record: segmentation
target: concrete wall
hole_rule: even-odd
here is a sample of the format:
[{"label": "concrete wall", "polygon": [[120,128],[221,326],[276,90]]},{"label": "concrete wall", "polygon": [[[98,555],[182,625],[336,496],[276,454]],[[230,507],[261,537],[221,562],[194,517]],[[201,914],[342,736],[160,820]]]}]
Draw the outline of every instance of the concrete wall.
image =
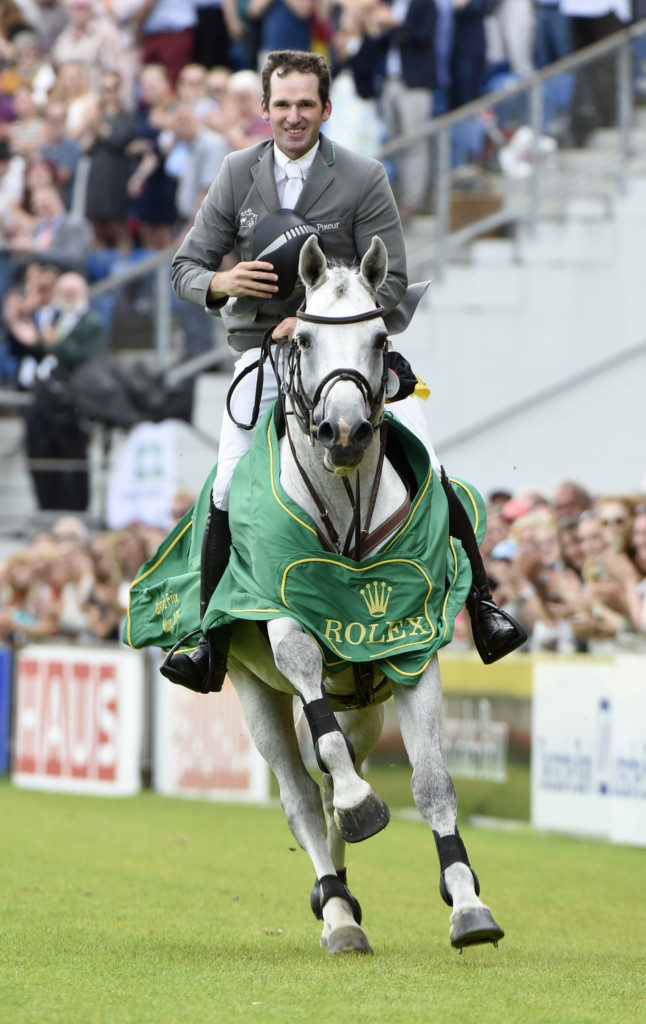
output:
[{"label": "concrete wall", "polygon": [[[410,328],[396,341],[432,389],[425,410],[439,456],[452,471],[471,480],[485,491],[502,485],[514,490],[535,485],[549,492],[564,478],[576,478],[594,491],[639,490],[646,473],[646,351],[533,406],[532,397],[646,340],[646,178],[633,180],[627,195],[618,198],[610,216],[604,204],[590,200],[570,201],[564,223],[542,222],[536,237],[522,240],[522,263],[513,263],[510,242],[489,239],[475,244],[471,264],[449,266],[443,280],[431,285]],[[515,413],[499,423],[478,426],[514,405]]]}]

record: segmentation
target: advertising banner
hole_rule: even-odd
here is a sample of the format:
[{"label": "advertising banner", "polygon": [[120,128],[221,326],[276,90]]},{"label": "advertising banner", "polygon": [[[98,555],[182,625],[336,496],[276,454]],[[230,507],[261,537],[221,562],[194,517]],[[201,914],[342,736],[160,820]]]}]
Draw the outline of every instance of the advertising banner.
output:
[{"label": "advertising banner", "polygon": [[617,842],[646,846],[646,657],[626,655],[617,658],[616,665],[620,699],[615,699],[613,719],[613,744],[612,815],[610,838]]},{"label": "advertising banner", "polygon": [[36,645],[23,649],[17,657],[15,677],[14,746],[12,780],[18,787],[91,794],[130,795],[141,789],[141,743],[143,719],[143,684],[144,662],[141,653],[124,649]]},{"label": "advertising banner", "polygon": [[202,695],[172,684],[158,675],[154,691],[154,789],[166,795],[260,802],[267,800],[269,793],[269,769],[253,744],[248,732],[236,692],[227,677],[220,693]]},{"label": "advertising banner", "polygon": [[133,428],[116,456],[109,482],[106,506],[106,519],[110,529],[121,529],[136,521],[158,527],[170,528],[173,524],[170,513],[173,494],[178,484],[176,426],[171,420],[161,423],[144,422]]},{"label": "advertising banner", "polygon": [[643,657],[620,656],[605,662],[590,660],[552,662],[538,661],[535,667],[532,731],[531,820],[536,827],[646,845],[646,681]]},{"label": "advertising banner", "polygon": [[12,672],[13,662],[13,654],[8,648],[0,648],[0,774],[6,774],[9,770],[10,733],[11,725]]}]

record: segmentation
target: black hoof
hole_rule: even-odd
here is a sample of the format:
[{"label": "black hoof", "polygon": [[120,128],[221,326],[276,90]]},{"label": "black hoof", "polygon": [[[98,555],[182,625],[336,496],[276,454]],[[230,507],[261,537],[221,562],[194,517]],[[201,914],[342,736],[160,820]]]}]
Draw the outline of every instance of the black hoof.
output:
[{"label": "black hoof", "polygon": [[334,811],[334,818],[343,840],[350,843],[360,842],[378,833],[386,827],[390,819],[390,812],[386,804],[375,793],[370,793],[361,804],[351,809],[339,809]]},{"label": "black hoof", "polygon": [[497,946],[498,941],[504,937],[504,932],[494,919],[488,907],[478,907],[465,909],[453,915],[450,928],[450,937],[451,945],[461,951],[462,947],[485,943],[492,943]]},{"label": "black hoof", "polygon": [[373,950],[363,930],[357,926],[350,925],[336,929],[330,933],[327,939],[327,948],[329,954],[346,954],[350,953],[359,954],[373,954]]}]

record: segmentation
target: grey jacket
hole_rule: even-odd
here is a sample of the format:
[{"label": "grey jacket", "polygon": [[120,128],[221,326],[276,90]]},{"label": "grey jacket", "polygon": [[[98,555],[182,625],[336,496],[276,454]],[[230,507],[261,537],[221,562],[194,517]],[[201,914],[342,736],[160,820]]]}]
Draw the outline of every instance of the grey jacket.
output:
[{"label": "grey jacket", "polygon": [[[321,135],[319,149],[311,166],[295,209],[318,227],[327,258],[349,265],[356,264],[369,248],[373,235],[379,235],[387,247],[389,259],[388,274],[379,292],[379,300],[387,312],[395,309],[407,290],[407,281],[404,239],[395,201],[382,164],[371,158],[354,153]],[[251,260],[255,224],[268,213],[280,208],[273,163],[273,143],[269,141],[228,155],[202,204],[191,229],[177,252],[172,264],[172,285],[178,296],[205,306],[209,283],[225,255],[231,251],[238,262]],[[221,313],[233,349],[240,351],[259,344],[265,331],[296,311],[302,299],[298,291],[287,301],[264,301],[249,297],[224,299],[210,307],[209,312]],[[398,310],[389,326],[392,331],[402,330],[411,317]]]}]

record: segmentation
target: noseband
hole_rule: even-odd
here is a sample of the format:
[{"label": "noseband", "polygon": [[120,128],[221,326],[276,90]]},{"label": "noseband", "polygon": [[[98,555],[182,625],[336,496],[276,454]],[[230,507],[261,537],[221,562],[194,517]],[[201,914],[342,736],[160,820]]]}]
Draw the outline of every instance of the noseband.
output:
[{"label": "noseband", "polygon": [[[385,345],[383,356],[383,371],[378,391],[374,395],[368,380],[355,368],[339,368],[326,375],[320,382],[313,396],[309,397],[303,388],[300,361],[301,349],[293,340],[285,356],[285,377],[281,386],[281,393],[292,398],[294,415],[302,431],[313,441],[317,437],[318,425],[313,422],[314,411],[321,400],[325,403],[327,396],[334,385],[342,381],[350,381],[355,384],[362,394],[368,412],[367,419],[374,431],[378,430],[383,420],[383,404],[388,376],[388,351]],[[363,313],[341,317],[332,317],[308,313],[302,308],[296,312],[297,319],[316,324],[335,325],[353,324],[381,317],[385,310],[379,305]]]}]

